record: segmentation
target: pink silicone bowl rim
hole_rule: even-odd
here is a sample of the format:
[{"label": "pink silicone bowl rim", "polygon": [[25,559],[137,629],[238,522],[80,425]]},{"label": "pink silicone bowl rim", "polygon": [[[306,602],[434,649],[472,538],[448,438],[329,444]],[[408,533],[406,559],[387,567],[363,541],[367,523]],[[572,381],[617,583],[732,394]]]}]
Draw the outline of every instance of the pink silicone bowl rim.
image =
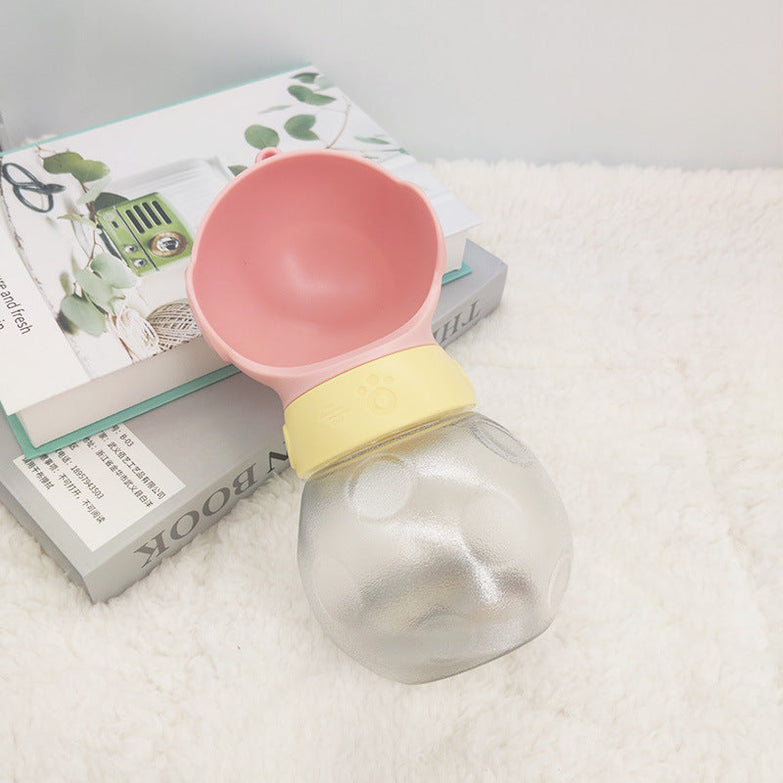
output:
[{"label": "pink silicone bowl rim", "polygon": [[[190,263],[186,271],[186,288],[192,312],[205,339],[223,360],[232,364],[255,380],[270,386],[278,393],[285,405],[308,390],[341,373],[380,357],[406,349],[435,343],[431,328],[431,321],[440,293],[441,279],[446,267],[446,254],[445,241],[440,221],[431,203],[419,186],[401,179],[383,167],[354,153],[325,149],[286,151],[267,149],[258,153],[255,164],[239,174],[234,180],[224,187],[207,210],[196,233]],[[390,333],[363,346],[325,360],[303,365],[283,367],[256,362],[239,353],[213,328],[200,306],[193,281],[194,270],[200,262],[200,242],[216,209],[238,183],[246,178],[257,176],[262,167],[273,165],[284,165],[286,160],[311,157],[316,158],[325,155],[348,160],[353,164],[359,163],[383,174],[391,186],[408,188],[417,195],[430,216],[436,243],[432,282],[428,292],[420,307],[412,317]]]}]

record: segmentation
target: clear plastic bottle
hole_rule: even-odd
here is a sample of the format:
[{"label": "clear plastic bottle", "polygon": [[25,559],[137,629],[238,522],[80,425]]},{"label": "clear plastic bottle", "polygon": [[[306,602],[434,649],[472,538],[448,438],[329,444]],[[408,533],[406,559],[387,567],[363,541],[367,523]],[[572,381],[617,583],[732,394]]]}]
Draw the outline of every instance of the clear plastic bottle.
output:
[{"label": "clear plastic bottle", "polygon": [[349,655],[383,676],[409,683],[431,681],[469,669],[504,654],[542,633],[552,621],[567,586],[571,560],[571,538],[563,505],[549,477],[529,449],[497,423],[477,413],[467,412],[405,431],[326,468],[307,479],[301,503],[298,556],[301,579],[313,611],[332,640]]}]

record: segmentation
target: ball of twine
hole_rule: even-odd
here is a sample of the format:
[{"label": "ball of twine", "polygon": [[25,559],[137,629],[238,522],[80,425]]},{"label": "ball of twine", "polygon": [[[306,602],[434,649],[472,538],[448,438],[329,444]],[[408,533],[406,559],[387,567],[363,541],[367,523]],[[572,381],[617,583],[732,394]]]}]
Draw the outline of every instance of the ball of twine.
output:
[{"label": "ball of twine", "polygon": [[199,336],[200,333],[187,300],[178,300],[158,307],[146,318],[157,336],[161,350],[166,350],[189,341]]}]

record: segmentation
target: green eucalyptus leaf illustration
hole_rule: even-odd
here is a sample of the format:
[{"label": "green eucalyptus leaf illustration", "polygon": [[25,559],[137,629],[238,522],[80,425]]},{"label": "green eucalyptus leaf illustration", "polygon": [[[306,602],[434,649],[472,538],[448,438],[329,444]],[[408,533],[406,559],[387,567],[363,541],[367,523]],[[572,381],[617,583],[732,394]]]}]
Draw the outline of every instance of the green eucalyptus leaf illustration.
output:
[{"label": "green eucalyptus leaf illustration", "polygon": [[365,143],[383,145],[389,145],[391,142],[385,139],[375,136],[376,137],[355,136],[356,140]]},{"label": "green eucalyptus leaf illustration", "polygon": [[324,90],[333,87],[334,83],[324,75],[320,75],[316,78],[314,86],[320,90]]},{"label": "green eucalyptus leaf illustration", "polygon": [[293,78],[306,84],[313,84],[318,77],[319,76],[318,72],[303,72],[293,76]]},{"label": "green eucalyptus leaf illustration", "polygon": [[319,137],[311,130],[315,123],[315,115],[308,114],[296,115],[287,120],[284,126],[287,133],[293,138],[305,141],[318,140]]},{"label": "green eucalyptus leaf illustration", "polygon": [[63,215],[59,216],[59,220],[60,219],[68,220],[72,222],[85,224],[94,227],[94,222],[87,217],[78,214],[72,213],[68,213]]},{"label": "green eucalyptus leaf illustration", "polygon": [[118,289],[134,287],[138,283],[138,278],[127,266],[122,260],[108,253],[102,253],[95,256],[90,264],[91,270],[101,278],[105,283]]},{"label": "green eucalyptus leaf illustration", "polygon": [[124,203],[127,199],[120,195],[108,191],[104,191],[97,195],[95,202],[95,207],[96,211],[122,203]]},{"label": "green eucalyptus leaf illustration", "polygon": [[247,166],[241,165],[232,165],[228,167],[232,174],[236,176],[246,170]]},{"label": "green eucalyptus leaf illustration", "polygon": [[263,149],[269,147],[276,147],[279,143],[279,134],[272,128],[256,124],[248,127],[245,131],[244,135],[247,142],[252,146],[258,149]]},{"label": "green eucalyptus leaf illustration", "polygon": [[71,279],[67,272],[62,272],[59,276],[59,281],[64,293],[67,295],[71,294],[73,290],[73,287]]},{"label": "green eucalyptus leaf illustration", "polygon": [[43,159],[43,166],[46,171],[51,174],[68,174],[72,172],[73,167],[83,160],[82,156],[74,152],[66,151],[68,152],[57,153]]},{"label": "green eucalyptus leaf illustration", "polygon": [[121,311],[125,296],[120,289],[108,283],[90,269],[81,269],[76,276],[76,280],[82,289],[82,296],[100,310],[117,316]]},{"label": "green eucalyptus leaf illustration", "polygon": [[259,114],[265,114],[269,113],[283,110],[289,108],[290,104],[283,105],[275,105],[264,109],[259,111]]},{"label": "green eucalyptus leaf illustration", "polygon": [[67,151],[49,156],[43,159],[44,170],[52,174],[70,174],[83,183],[95,181],[107,176],[110,171],[109,167],[103,162],[83,159],[78,153]]},{"label": "green eucalyptus leaf illustration", "polygon": [[75,295],[71,295],[63,298],[60,309],[61,313],[74,327],[94,336],[100,336],[105,330],[107,316],[85,297]]},{"label": "green eucalyptus leaf illustration", "polygon": [[102,309],[107,309],[108,304],[112,298],[116,295],[114,288],[102,279],[90,269],[83,269],[76,273],[76,281],[82,289],[83,294],[87,297],[95,304]]},{"label": "green eucalyptus leaf illustration", "polygon": [[105,176],[94,182],[89,187],[79,198],[76,203],[80,205],[84,205],[96,200],[111,179],[111,176]]},{"label": "green eucalyptus leaf illustration", "polygon": [[88,160],[81,160],[71,167],[71,174],[82,183],[91,182],[102,179],[108,175],[110,171],[108,165],[100,161]]},{"label": "green eucalyptus leaf illustration", "polygon": [[75,334],[78,330],[75,324],[67,318],[61,310],[57,313],[56,321],[60,329],[66,334]]},{"label": "green eucalyptus leaf illustration", "polygon": [[298,100],[309,105],[319,106],[328,104],[337,100],[333,97],[315,92],[311,89],[303,85],[291,85],[288,89],[289,93]]}]

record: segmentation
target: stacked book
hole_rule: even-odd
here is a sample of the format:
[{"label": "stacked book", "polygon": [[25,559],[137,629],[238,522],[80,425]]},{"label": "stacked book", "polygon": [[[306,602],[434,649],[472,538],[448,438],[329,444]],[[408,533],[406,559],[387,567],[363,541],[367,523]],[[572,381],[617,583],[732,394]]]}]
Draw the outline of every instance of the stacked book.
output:
[{"label": "stacked book", "polygon": [[306,67],[112,124],[4,153],[0,181],[0,356],[4,369],[0,384],[0,500],[95,602],[116,595],[225,514],[234,503],[287,464],[280,401],[272,391],[239,373],[210,350],[196,328],[185,295],[184,276],[197,226],[217,192],[264,149],[334,148],[361,154],[422,187],[438,214],[447,239],[448,266],[432,328],[437,341],[445,346],[498,305],[505,281],[505,264],[466,238],[478,218],[316,68]]}]

